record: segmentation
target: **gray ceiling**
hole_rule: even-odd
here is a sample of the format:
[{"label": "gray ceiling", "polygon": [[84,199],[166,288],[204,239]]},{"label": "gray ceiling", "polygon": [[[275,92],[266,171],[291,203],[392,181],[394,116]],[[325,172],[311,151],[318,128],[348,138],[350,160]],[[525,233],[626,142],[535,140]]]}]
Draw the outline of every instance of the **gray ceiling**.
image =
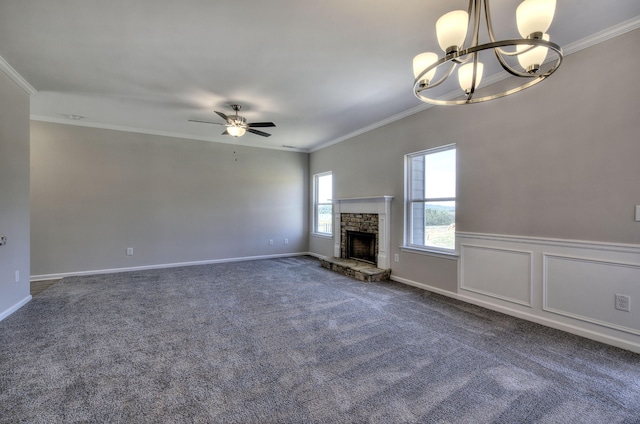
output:
[{"label": "gray ceiling", "polygon": [[[439,16],[453,9],[466,9],[467,0],[403,0],[399,2],[362,0],[327,0],[321,1],[275,0],[0,0],[0,55],[37,91],[30,100],[33,119],[124,129],[273,148],[292,146],[304,151],[341,140],[425,108],[412,94],[413,78],[411,64],[414,55],[427,50],[439,52],[434,26]],[[558,0],[556,17],[549,31],[553,41],[565,47],[624,22],[636,24],[640,15],[640,0]],[[220,135],[224,127],[188,122],[191,118],[221,122],[212,110],[231,114],[230,103],[240,103],[247,121],[274,121],[270,139],[248,134],[237,140]],[[499,38],[516,38],[515,10],[520,0],[491,0],[495,29]],[[72,121],[67,115],[83,115],[82,121]],[[562,67],[553,78],[571,77],[562,73]]]}]

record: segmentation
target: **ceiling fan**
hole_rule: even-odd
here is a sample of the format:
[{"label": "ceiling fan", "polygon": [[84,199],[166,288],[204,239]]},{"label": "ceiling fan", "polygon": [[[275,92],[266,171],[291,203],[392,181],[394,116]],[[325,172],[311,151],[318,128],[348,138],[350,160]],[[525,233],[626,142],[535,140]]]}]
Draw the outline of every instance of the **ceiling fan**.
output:
[{"label": "ceiling fan", "polygon": [[238,115],[238,111],[241,109],[241,105],[233,104],[230,107],[235,111],[235,115],[228,116],[222,112],[214,111],[219,116],[226,121],[226,124],[197,120],[188,120],[191,122],[195,122],[226,126],[226,128],[222,135],[231,135],[235,137],[240,137],[248,132],[265,137],[271,136],[271,134],[254,129],[256,127],[275,127],[276,125],[272,122],[263,122],[247,123],[245,118]]}]

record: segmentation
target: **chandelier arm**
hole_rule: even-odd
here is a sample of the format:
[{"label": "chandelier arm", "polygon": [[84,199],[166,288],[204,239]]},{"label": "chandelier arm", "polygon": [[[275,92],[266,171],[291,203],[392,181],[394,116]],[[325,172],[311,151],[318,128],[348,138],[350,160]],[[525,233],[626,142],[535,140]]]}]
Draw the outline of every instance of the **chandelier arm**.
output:
[{"label": "chandelier arm", "polygon": [[499,48],[504,46],[525,45],[532,45],[532,47],[546,47],[556,52],[557,56],[563,56],[562,48],[558,44],[541,39],[509,39],[495,42],[492,42],[470,47],[459,51],[455,58],[481,51]]},{"label": "chandelier arm", "polygon": [[[545,47],[556,52],[561,61],[563,55],[562,50],[558,45],[549,41],[541,39],[515,39],[513,40],[507,40],[507,42],[511,42],[511,45],[528,45],[529,47],[519,52],[517,50],[514,52],[505,52],[501,47],[495,47],[494,50],[496,57],[503,69],[514,76],[523,77],[530,77],[528,78],[539,76],[537,75],[533,75],[526,72],[522,72],[509,65],[504,59],[503,55],[508,56],[516,56],[525,53],[530,50],[540,46]],[[555,67],[559,66],[559,64]]]},{"label": "chandelier arm", "polygon": [[418,93],[422,91],[436,87],[444,82],[451,74],[457,65],[454,61],[450,60],[451,63],[449,68],[441,78],[436,82],[425,87],[417,88],[420,84],[423,75],[427,73],[431,70],[447,62],[445,57],[431,66],[427,68],[418,76],[414,82],[414,92]]},{"label": "chandelier arm", "polygon": [[494,48],[494,52],[499,63],[504,70],[510,74],[519,77],[536,77],[528,73],[519,71],[510,66],[503,57],[501,53],[499,52],[500,48]]},{"label": "chandelier arm", "polygon": [[[460,54],[451,59],[454,62],[460,65],[465,64],[472,58],[472,55],[464,55]],[[466,56],[462,59],[461,58],[462,56]]]},{"label": "chandelier arm", "polygon": [[[490,41],[495,43],[496,39],[494,34],[490,9],[490,0],[484,0],[485,17],[487,25],[487,29]],[[500,54],[506,56],[516,56],[520,54],[528,52],[536,47],[534,44],[529,47],[521,51],[516,51],[510,52],[505,50],[501,48],[495,48],[496,55]]]},{"label": "chandelier arm", "polygon": [[479,42],[480,17],[481,15],[481,4],[482,0],[470,0],[470,3],[474,2],[474,19],[473,36],[471,46],[477,46]]},{"label": "chandelier arm", "polygon": [[484,0],[483,2],[484,4],[485,18],[487,26],[488,35],[491,42],[496,42],[493,30],[491,15],[490,11],[489,0]]},{"label": "chandelier arm", "polygon": [[477,74],[478,56],[478,52],[474,52],[473,55],[473,71],[471,85],[469,92],[467,95],[467,101],[470,101],[472,99],[475,92],[477,79]]},{"label": "chandelier arm", "polygon": [[[526,53],[533,49],[537,47],[536,45],[530,45],[529,47],[523,50],[519,51],[514,51],[510,52],[498,47],[494,49],[496,52],[503,56],[509,56],[509,57],[513,56],[517,56],[521,54]],[[528,43],[526,44],[530,44],[532,43]],[[529,41],[529,39],[526,40]]]},{"label": "chandelier arm", "polygon": [[[511,68],[503,59],[502,56],[516,56],[520,54],[525,53],[535,48],[537,46],[531,46],[526,49],[519,52],[517,51],[510,52],[498,47],[494,49],[497,58],[501,65],[505,70],[513,75],[520,76],[528,76],[528,74],[524,74]],[[484,0],[485,20],[486,18],[487,28],[488,33],[491,43],[496,41],[494,34],[490,9],[490,0]]]}]

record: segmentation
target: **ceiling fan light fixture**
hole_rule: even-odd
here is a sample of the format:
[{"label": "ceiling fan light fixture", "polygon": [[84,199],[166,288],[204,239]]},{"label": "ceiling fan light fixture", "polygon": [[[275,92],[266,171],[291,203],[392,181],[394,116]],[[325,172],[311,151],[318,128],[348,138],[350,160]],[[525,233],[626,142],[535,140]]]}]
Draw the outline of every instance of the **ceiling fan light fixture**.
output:
[{"label": "ceiling fan light fixture", "polygon": [[242,127],[238,126],[231,126],[227,127],[227,132],[234,137],[240,137],[244,135],[246,133],[246,129]]},{"label": "ceiling fan light fixture", "polygon": [[230,104],[231,108],[235,111],[235,115],[228,116],[224,113],[219,111],[214,111],[216,115],[217,115],[225,121],[225,124],[207,121],[189,119],[190,122],[195,122],[211,124],[224,125],[226,130],[221,135],[230,135],[237,138],[242,136],[248,132],[263,137],[270,137],[271,134],[255,129],[255,127],[275,127],[276,125],[272,122],[249,122],[243,117],[238,114],[238,112],[241,108],[241,106],[236,104]]}]

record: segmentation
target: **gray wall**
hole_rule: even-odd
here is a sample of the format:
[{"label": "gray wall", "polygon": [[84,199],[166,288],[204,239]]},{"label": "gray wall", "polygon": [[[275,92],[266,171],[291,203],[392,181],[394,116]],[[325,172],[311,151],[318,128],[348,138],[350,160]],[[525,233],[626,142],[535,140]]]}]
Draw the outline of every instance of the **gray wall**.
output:
[{"label": "gray wall", "polygon": [[[633,219],[634,205],[640,204],[640,99],[636,69],[638,62],[637,55],[625,53],[636,50],[640,42],[640,29],[567,57],[558,72],[542,84],[509,97],[478,105],[433,108],[341,143],[311,153],[310,174],[333,170],[334,198],[375,195],[395,195],[392,210],[392,253],[400,253],[400,262],[392,264],[394,275],[455,292],[457,275],[456,261],[403,252],[398,248],[403,242],[403,156],[408,153],[456,142],[458,149],[458,180],[457,231],[640,244],[640,224]],[[310,252],[332,256],[332,241],[311,236]]]},{"label": "gray wall", "polygon": [[[82,127],[31,121],[31,187],[32,275],[36,276],[87,271],[302,252],[308,251],[308,154],[279,151]],[[134,256],[126,256],[126,247],[134,247]],[[274,246],[267,245],[269,238],[274,240]],[[286,237],[290,244],[283,245]]]},{"label": "gray wall", "polygon": [[[0,134],[0,234],[8,237],[6,246],[0,246],[0,314],[29,298],[29,248],[30,244],[29,223],[29,95],[0,71]],[[20,281],[15,283],[15,271],[19,271]]]}]

